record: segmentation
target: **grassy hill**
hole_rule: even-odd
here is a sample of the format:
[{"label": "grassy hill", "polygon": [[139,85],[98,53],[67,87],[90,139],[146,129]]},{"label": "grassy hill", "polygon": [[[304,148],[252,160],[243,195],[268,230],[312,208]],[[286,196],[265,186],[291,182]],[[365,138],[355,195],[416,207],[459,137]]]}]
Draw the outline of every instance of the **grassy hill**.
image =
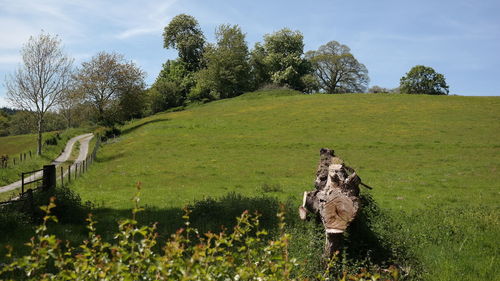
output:
[{"label": "grassy hill", "polygon": [[[461,206],[464,202],[456,198],[465,198],[467,203],[476,206],[494,205],[498,190],[496,170],[499,162],[500,125],[499,120],[500,98],[390,95],[287,95],[280,97],[251,93],[235,99],[216,102],[185,111],[156,115],[127,125],[124,129],[125,134],[114,143],[106,146],[100,153],[100,163],[91,176],[99,178],[98,184],[92,179],[79,182],[75,187],[84,197],[114,208],[128,208],[130,203],[123,199],[132,196],[135,182],[143,182],[143,201],[150,205],[162,207],[179,206],[204,196],[215,196],[235,191],[250,195],[262,192],[262,185],[274,185],[283,191],[275,193],[283,198],[290,196],[299,198],[303,190],[311,189],[320,147],[332,148],[353,167],[358,170],[364,181],[376,187],[373,194],[383,208],[411,210],[432,205]],[[481,194],[472,195],[471,190],[480,190]]]},{"label": "grassy hill", "polygon": [[375,188],[370,192],[382,210],[398,224],[391,235],[410,249],[426,271],[424,276],[425,280],[480,280],[498,276],[500,224],[500,177],[498,172],[500,160],[500,99],[496,97],[425,96],[403,95],[302,95],[289,91],[247,93],[235,99],[218,101],[183,111],[159,114],[128,124],[123,128],[123,135],[107,144],[99,151],[99,161],[71,186],[86,200],[90,200],[101,208],[119,212],[130,208],[136,182],[142,182],[141,202],[147,206],[165,210],[180,207],[190,202],[208,197],[220,197],[232,192],[249,196],[271,195],[299,206],[303,190],[313,190],[313,181],[321,146],[331,148],[359,173],[363,181]]}]

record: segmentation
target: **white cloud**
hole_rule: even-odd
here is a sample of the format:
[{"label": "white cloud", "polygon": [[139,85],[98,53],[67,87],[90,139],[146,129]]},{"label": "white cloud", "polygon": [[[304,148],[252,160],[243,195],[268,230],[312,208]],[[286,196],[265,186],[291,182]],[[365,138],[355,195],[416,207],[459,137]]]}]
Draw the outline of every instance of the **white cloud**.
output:
[{"label": "white cloud", "polygon": [[0,25],[9,27],[0,30],[0,38],[10,38],[0,42],[0,53],[5,47],[19,49],[29,36],[39,33],[42,29],[48,32],[62,35],[65,42],[72,42],[77,43],[102,33],[116,32],[115,38],[122,39],[128,39],[132,37],[160,32],[166,23],[168,18],[176,14],[174,5],[179,1],[177,0],[131,1],[124,0],[117,3],[113,1],[87,0],[75,0],[71,1],[63,0],[46,0],[42,1],[22,0],[0,0],[1,12]]},{"label": "white cloud", "polygon": [[128,39],[128,38],[137,36],[142,35],[154,33],[158,32],[158,30],[161,30],[161,27],[155,26],[156,27],[142,28],[134,28],[128,29],[120,33],[116,36],[116,38],[121,39]]},{"label": "white cloud", "polygon": [[122,16],[126,19],[120,24],[126,28],[115,37],[119,39],[126,39],[137,36],[157,33],[161,31],[165,24],[168,18],[174,15],[175,11],[173,7],[177,2],[177,0],[173,0],[169,1],[162,1],[154,4],[150,3],[145,7],[141,2],[141,7],[128,7],[125,13],[116,18],[118,21]]},{"label": "white cloud", "polygon": [[14,1],[0,0],[0,6],[2,7],[0,21],[0,26],[7,27],[0,29],[0,54],[3,55],[10,50],[17,50],[21,49],[23,44],[28,40],[30,36],[37,36],[42,30],[51,34],[58,34],[67,42],[79,37],[83,26],[73,14],[73,10],[77,10],[65,1],[36,1],[18,0]]}]

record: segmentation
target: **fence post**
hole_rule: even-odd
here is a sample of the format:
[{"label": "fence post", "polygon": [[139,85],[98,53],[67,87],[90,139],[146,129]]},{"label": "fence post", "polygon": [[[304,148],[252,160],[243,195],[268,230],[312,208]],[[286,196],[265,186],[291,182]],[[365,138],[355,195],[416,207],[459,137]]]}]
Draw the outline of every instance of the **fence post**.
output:
[{"label": "fence post", "polygon": [[20,164],[22,161],[22,153],[20,153]]},{"label": "fence post", "polygon": [[78,173],[78,163],[75,163],[75,180],[76,180]]},{"label": "fence post", "polygon": [[42,188],[45,192],[46,191],[50,189],[55,188],[56,184],[56,170],[55,165],[44,165],[43,170],[43,175]]},{"label": "fence post", "polygon": [[63,169],[62,165],[60,168],[61,176],[60,174],[61,180],[61,187],[64,186],[63,175],[64,177]]},{"label": "fence post", "polygon": [[68,183],[72,182],[71,181],[71,165],[69,165],[68,170]]},{"label": "fence post", "polygon": [[21,176],[21,181],[22,185],[21,188],[22,186],[21,190],[21,194],[24,194],[24,184],[25,186],[24,181],[24,174],[26,173],[22,173]]},{"label": "fence post", "polygon": [[29,154],[31,160],[32,158],[32,153],[30,149]]},{"label": "fence post", "polygon": [[13,165],[17,165],[16,164],[15,158],[16,159],[14,155],[13,160]]}]

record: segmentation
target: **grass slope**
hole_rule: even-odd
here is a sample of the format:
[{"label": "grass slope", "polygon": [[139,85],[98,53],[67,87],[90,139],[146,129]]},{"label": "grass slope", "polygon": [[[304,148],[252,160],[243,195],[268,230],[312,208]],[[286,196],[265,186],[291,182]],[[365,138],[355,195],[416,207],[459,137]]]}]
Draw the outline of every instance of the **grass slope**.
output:
[{"label": "grass slope", "polygon": [[102,207],[118,211],[130,208],[136,182],[142,182],[141,202],[162,209],[175,208],[207,196],[220,197],[232,191],[253,197],[266,192],[282,199],[291,199],[299,206],[303,190],[311,190],[320,147],[329,147],[356,169],[364,181],[374,187],[372,195],[384,211],[400,224],[393,236],[402,240],[419,258],[427,271],[425,280],[449,280],[455,278],[462,280],[487,279],[498,275],[500,224],[499,193],[500,133],[500,99],[495,97],[422,96],[404,95],[297,95],[286,91],[250,93],[230,100],[222,100],[184,111],[160,114],[125,125],[123,136],[104,146],[99,153],[99,162],[72,186],[85,200],[91,200]]}]

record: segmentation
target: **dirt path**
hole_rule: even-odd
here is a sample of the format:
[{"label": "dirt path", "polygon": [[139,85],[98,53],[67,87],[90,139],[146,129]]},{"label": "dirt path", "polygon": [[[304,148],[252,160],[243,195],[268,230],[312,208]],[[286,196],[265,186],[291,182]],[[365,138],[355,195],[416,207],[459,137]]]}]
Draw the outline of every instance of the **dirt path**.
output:
[{"label": "dirt path", "polygon": [[[76,171],[78,165],[83,162],[86,158],[88,154],[89,147],[89,143],[93,136],[92,134],[87,134],[84,138],[80,139],[80,149],[78,157],[75,159],[74,163],[70,166],[72,172]],[[68,172],[66,170],[63,174],[63,176],[66,176]]]},{"label": "dirt path", "polygon": [[[77,136],[69,140],[66,145],[63,151],[52,163],[57,166],[63,163],[68,160],[71,154],[74,145],[77,141],[81,142],[79,155],[75,163],[78,163],[82,161],[86,158],[88,151],[89,143],[93,136],[90,132],[89,134],[85,134]],[[21,180],[2,187],[0,187],[0,193],[10,191],[18,188],[22,186],[22,181]],[[36,173],[25,179],[25,181],[32,181],[41,177],[42,177],[43,173],[42,171]]]}]

